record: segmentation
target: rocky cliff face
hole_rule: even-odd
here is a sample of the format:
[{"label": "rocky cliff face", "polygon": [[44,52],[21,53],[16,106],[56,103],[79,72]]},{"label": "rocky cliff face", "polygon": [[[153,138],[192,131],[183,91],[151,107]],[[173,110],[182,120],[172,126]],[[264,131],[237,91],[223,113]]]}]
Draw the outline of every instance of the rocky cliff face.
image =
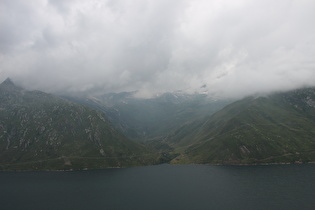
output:
[{"label": "rocky cliff face", "polygon": [[0,85],[0,169],[71,169],[94,168],[115,167],[137,165],[150,164],[154,163],[155,157],[141,145],[130,141],[112,127],[103,113],[91,109],[39,91],[27,91],[14,85],[9,78]]}]

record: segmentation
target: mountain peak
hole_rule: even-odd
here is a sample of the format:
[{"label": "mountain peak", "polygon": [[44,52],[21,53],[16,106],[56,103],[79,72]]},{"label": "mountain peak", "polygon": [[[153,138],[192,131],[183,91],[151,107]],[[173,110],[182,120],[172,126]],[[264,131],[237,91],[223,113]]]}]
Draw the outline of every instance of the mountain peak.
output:
[{"label": "mountain peak", "polygon": [[15,85],[9,77],[0,84],[2,85],[11,86],[15,86]]},{"label": "mountain peak", "polygon": [[12,92],[12,91],[16,92],[16,91],[18,92],[22,90],[22,88],[15,85],[9,77],[1,83],[0,86],[1,89],[7,91]]}]

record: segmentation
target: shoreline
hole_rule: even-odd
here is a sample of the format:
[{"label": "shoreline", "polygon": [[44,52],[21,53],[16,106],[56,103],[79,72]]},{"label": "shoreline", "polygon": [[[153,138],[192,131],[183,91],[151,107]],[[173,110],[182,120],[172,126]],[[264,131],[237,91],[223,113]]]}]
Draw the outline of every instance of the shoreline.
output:
[{"label": "shoreline", "polygon": [[279,165],[294,165],[311,164],[315,164],[314,160],[310,162],[304,162],[306,163],[300,162],[296,162],[292,163],[288,162],[270,163],[263,163],[243,164],[215,164],[207,163],[201,164],[197,163],[185,164],[173,164],[167,163],[152,165],[135,166],[127,167],[118,167],[120,166],[115,167],[97,168],[92,169],[94,168],[88,169],[90,168],[78,169],[55,169],[51,170],[47,169],[31,170],[33,169],[27,170],[0,170],[0,172],[76,172],[91,171],[109,169],[114,169],[133,168],[137,167],[156,166],[166,164],[171,166],[190,165],[198,165],[217,166],[260,166]]}]

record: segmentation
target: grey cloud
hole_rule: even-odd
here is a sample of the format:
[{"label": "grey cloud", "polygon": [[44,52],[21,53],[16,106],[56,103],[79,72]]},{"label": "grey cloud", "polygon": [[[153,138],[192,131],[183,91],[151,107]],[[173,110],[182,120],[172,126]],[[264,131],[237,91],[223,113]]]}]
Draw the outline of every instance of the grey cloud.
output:
[{"label": "grey cloud", "polygon": [[242,96],[253,93],[294,88],[304,85],[315,85],[315,62],[313,56],[315,52],[315,31],[313,26],[315,1],[289,1],[281,0],[274,2],[244,0],[240,1],[199,0],[173,1],[124,0],[92,1],[75,0],[71,1],[51,1],[33,0],[26,2],[4,0],[0,4],[0,79],[4,80],[8,76],[30,89],[38,89],[51,92],[101,91],[105,92],[138,90],[145,95],[165,91],[184,90],[193,92],[201,89],[224,96]]}]

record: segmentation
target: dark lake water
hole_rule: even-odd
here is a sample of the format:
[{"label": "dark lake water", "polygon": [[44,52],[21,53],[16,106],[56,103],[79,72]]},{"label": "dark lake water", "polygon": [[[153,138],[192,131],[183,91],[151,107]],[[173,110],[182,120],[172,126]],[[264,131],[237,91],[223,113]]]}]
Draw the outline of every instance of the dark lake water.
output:
[{"label": "dark lake water", "polygon": [[84,209],[195,209],[315,209],[315,164],[303,164],[300,165],[239,166],[180,165],[182,166],[162,165],[131,168],[65,172],[0,172],[0,209]]}]

